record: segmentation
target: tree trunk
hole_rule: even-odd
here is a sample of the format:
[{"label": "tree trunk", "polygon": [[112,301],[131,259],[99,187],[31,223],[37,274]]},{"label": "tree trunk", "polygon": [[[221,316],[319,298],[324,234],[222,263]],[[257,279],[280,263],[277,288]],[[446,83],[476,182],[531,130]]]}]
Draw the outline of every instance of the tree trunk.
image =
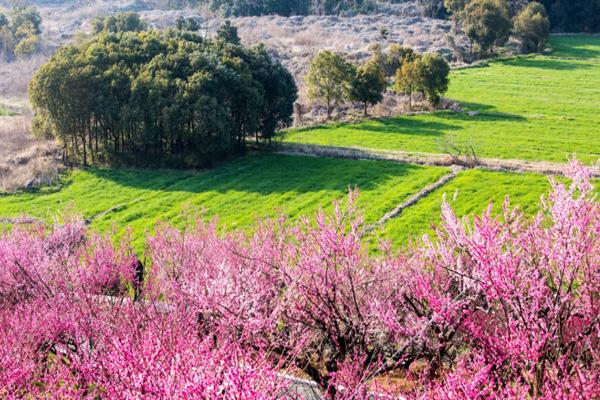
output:
[{"label": "tree trunk", "polygon": [[367,117],[368,115],[368,103],[365,102],[364,105],[364,117]]}]

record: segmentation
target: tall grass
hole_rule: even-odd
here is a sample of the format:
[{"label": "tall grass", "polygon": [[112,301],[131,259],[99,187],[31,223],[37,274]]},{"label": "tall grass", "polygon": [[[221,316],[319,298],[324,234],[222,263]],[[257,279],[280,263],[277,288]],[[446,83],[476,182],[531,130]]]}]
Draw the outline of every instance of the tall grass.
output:
[{"label": "tall grass", "polygon": [[0,117],[0,158],[0,192],[10,192],[20,189],[27,189],[42,185],[51,184],[56,178],[61,167],[60,158],[60,148],[52,141],[34,138],[31,132],[31,116],[4,116]]}]

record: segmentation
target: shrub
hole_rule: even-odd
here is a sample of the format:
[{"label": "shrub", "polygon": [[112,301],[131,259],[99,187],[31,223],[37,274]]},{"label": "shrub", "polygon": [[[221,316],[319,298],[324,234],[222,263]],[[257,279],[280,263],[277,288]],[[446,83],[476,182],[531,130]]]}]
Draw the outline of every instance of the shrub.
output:
[{"label": "shrub", "polygon": [[538,52],[544,50],[550,33],[550,23],[544,6],[536,2],[532,2],[515,17],[514,22],[514,27],[516,35],[521,39],[521,48],[524,53]]},{"label": "shrub", "polygon": [[19,42],[15,48],[14,52],[17,57],[28,57],[40,51],[41,47],[41,41],[39,35],[30,35]]}]

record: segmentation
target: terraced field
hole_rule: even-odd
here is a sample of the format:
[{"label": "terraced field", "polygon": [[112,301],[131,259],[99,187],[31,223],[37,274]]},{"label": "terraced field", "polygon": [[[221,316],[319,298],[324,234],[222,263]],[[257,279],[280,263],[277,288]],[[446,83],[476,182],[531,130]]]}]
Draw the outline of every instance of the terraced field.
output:
[{"label": "terraced field", "polygon": [[[194,213],[202,212],[207,219],[217,216],[223,229],[251,229],[258,220],[284,215],[293,220],[312,213],[319,207],[330,208],[332,200],[344,198],[350,188],[358,187],[361,193],[359,203],[367,223],[374,223],[397,206],[448,174],[451,169],[443,167],[428,167],[383,161],[371,161],[268,154],[245,156],[211,170],[199,172],[97,169],[75,170],[64,176],[64,182],[58,189],[46,188],[35,192],[0,196],[0,219],[26,215],[50,221],[58,215],[76,213],[92,221],[92,228],[103,232],[114,231],[122,235],[128,228],[132,230],[138,252],[143,248],[144,236],[161,219],[183,226]],[[578,37],[557,37],[552,39],[553,55],[522,58],[492,63],[491,66],[454,71],[450,96],[461,101],[477,114],[443,112],[412,117],[402,117],[351,125],[335,125],[307,130],[290,131],[286,137],[286,141],[420,152],[437,152],[439,139],[448,135],[478,144],[481,156],[529,160],[565,161],[568,154],[576,153],[580,159],[588,162],[600,159],[600,86],[594,83],[600,81],[600,38]],[[494,172],[478,169],[462,171],[448,183],[422,196],[383,226],[373,231],[367,240],[374,245],[380,239],[390,240],[395,248],[418,238],[440,220],[440,205],[444,194],[460,216],[483,212],[490,200],[494,201],[494,212],[499,211],[505,196],[529,214],[536,212],[540,197],[549,187],[547,178],[541,175]]]},{"label": "terraced field", "polygon": [[61,190],[0,197],[0,217],[34,216],[50,222],[55,216],[65,213],[79,214],[89,220],[109,210],[113,210],[92,223],[93,228],[106,232],[114,228],[121,234],[127,226],[131,228],[138,246],[143,244],[145,230],[151,230],[158,220],[166,220],[181,225],[186,221],[186,210],[193,212],[203,211],[206,219],[218,215],[220,223],[225,228],[248,228],[262,218],[286,215],[292,219],[312,213],[318,207],[330,207],[333,200],[345,198],[349,188],[358,187],[361,193],[359,202],[367,222],[373,222],[406,198],[448,172],[444,167],[425,167],[388,162],[343,160],[322,158],[269,155],[245,157],[213,170],[195,174],[177,171],[115,170],[97,170],[75,171],[68,175]]},{"label": "terraced field", "polygon": [[475,146],[480,157],[564,162],[569,154],[576,153],[581,160],[594,161],[600,158],[600,84],[600,37],[563,36],[552,38],[551,43],[554,51],[551,55],[526,57],[492,63],[488,66],[454,71],[451,76],[451,84],[447,96],[462,103],[467,112],[442,112],[411,117],[400,117],[348,125],[335,125],[288,131],[283,140],[287,142],[433,153],[443,152],[440,141],[446,137],[457,143],[470,143]]}]

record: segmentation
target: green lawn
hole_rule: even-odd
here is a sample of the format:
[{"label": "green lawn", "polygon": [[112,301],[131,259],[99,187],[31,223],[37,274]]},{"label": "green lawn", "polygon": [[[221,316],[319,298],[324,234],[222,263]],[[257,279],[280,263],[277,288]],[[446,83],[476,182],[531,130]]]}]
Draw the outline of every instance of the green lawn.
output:
[{"label": "green lawn", "polygon": [[251,227],[258,219],[286,215],[293,219],[311,213],[320,206],[329,207],[333,199],[343,199],[351,187],[358,187],[361,193],[359,204],[368,222],[373,222],[408,197],[448,172],[446,168],[417,166],[390,162],[345,160],[322,158],[270,155],[243,157],[216,169],[196,174],[178,171],[116,170],[103,169],[77,170],[69,174],[62,189],[52,192],[29,193],[0,197],[0,217],[30,215],[50,220],[65,211],[82,214],[86,219],[119,205],[117,210],[94,222],[92,228],[105,232],[115,229],[121,234],[128,225],[133,229],[136,247],[141,248],[146,230],[151,230],[158,220],[167,220],[180,225],[186,220],[182,214],[187,210],[195,211],[204,210],[207,219],[218,214],[221,226],[231,229]]},{"label": "green lawn", "polygon": [[339,146],[355,146],[371,148],[437,153],[441,152],[440,139],[450,136],[454,141],[474,143],[481,157],[554,161],[565,162],[568,155],[575,153],[583,161],[594,161],[600,158],[600,37],[564,36],[552,38],[551,45],[555,51],[549,56],[533,56],[492,63],[488,66],[453,71],[448,97],[461,102],[469,110],[479,112],[475,116],[464,113],[445,112],[411,117],[400,117],[354,124],[337,124],[308,129],[292,130],[285,135],[284,141]]},{"label": "green lawn", "polygon": [[412,240],[417,240],[425,233],[431,233],[433,226],[438,225],[441,219],[441,205],[444,194],[458,216],[469,216],[481,214],[486,209],[490,201],[494,203],[493,211],[495,215],[501,214],[504,200],[506,196],[510,197],[512,206],[517,206],[527,214],[533,216],[539,209],[541,195],[547,192],[550,187],[547,176],[531,174],[518,174],[486,171],[480,170],[468,170],[462,172],[453,180],[439,189],[433,192],[398,217],[389,221],[384,228],[376,234],[379,239],[391,240],[395,247]]}]

